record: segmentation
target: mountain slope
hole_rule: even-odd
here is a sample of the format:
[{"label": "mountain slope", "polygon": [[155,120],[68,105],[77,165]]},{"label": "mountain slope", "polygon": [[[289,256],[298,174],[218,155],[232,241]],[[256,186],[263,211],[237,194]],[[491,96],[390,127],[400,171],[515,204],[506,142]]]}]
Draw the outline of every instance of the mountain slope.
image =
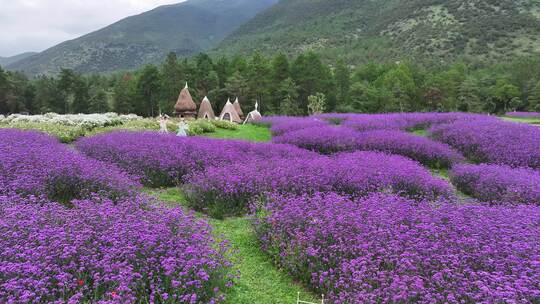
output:
[{"label": "mountain slope", "polygon": [[274,53],[280,51],[291,53],[312,49],[319,51],[327,58],[345,57],[351,62],[360,62],[370,59],[400,59],[408,57],[416,59],[451,60],[465,55],[492,61],[516,54],[527,54],[540,52],[540,1],[535,0],[374,0],[283,0],[261,13],[235,31],[218,46],[217,52],[225,54],[246,53],[258,49],[266,53]]},{"label": "mountain slope", "polygon": [[178,4],[163,6],[136,16],[129,17],[97,31],[73,40],[64,42],[43,52],[10,65],[6,68],[14,70],[21,70],[31,75],[42,74],[55,74],[62,68],[70,68],[82,73],[97,73],[110,72],[122,69],[133,69],[145,64],[161,62],[167,54],[172,51],[181,56],[188,56],[208,49],[214,46],[235,29],[260,11],[277,2],[277,0],[190,0]]},{"label": "mountain slope", "polygon": [[12,64],[21,60],[37,54],[38,53],[32,52],[26,52],[20,54],[8,57],[0,57],[0,66],[4,67],[5,66]]}]

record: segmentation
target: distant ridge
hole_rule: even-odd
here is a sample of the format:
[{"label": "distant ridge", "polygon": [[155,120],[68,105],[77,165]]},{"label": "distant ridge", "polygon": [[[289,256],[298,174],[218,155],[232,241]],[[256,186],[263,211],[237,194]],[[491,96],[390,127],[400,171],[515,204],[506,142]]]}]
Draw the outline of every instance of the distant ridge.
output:
[{"label": "distant ridge", "polygon": [[4,67],[8,65],[13,64],[19,61],[34,55],[38,53],[34,52],[26,52],[20,54],[8,57],[0,57],[0,66]]},{"label": "distant ridge", "polygon": [[24,71],[27,75],[48,74],[56,74],[63,68],[69,68],[81,73],[105,73],[121,70],[135,69],[145,64],[162,62],[168,52],[174,52],[180,56],[189,56],[210,49],[216,45],[227,35],[262,10],[279,0],[189,0],[178,4],[162,6],[147,12],[123,19],[109,26],[76,39],[64,42],[40,53],[12,63],[7,65],[7,69]]},{"label": "distant ridge", "polygon": [[469,57],[493,62],[517,55],[526,55],[540,52],[540,1],[532,0],[406,0],[284,0],[260,13],[229,36],[214,50],[221,54],[248,54],[257,49],[267,54],[282,52],[289,54],[295,54],[308,50],[314,50],[322,54],[325,59],[345,58],[349,63],[359,63],[371,60],[388,60],[406,58],[422,61],[428,60],[449,62],[461,57]]}]

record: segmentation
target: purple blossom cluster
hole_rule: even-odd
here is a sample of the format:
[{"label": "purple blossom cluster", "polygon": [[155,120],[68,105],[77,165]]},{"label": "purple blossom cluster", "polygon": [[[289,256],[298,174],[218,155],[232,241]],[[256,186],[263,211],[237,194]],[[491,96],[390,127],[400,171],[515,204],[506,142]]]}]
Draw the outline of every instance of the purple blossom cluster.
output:
[{"label": "purple blossom cluster", "polygon": [[143,184],[156,187],[177,185],[183,182],[185,176],[212,166],[224,166],[228,164],[243,162],[246,158],[255,157],[263,159],[273,157],[289,158],[294,157],[308,158],[314,153],[292,146],[261,143],[257,144],[241,141],[222,140],[197,137],[180,138],[172,135],[161,135],[154,132],[113,132],[80,139],[76,143],[76,148],[88,156],[110,163],[113,163],[133,175],[139,177]]},{"label": "purple blossom cluster", "polygon": [[509,112],[505,114],[505,115],[509,117],[524,118],[540,118],[540,112]]},{"label": "purple blossom cluster", "polygon": [[350,128],[337,126],[324,125],[320,126],[313,126],[283,133],[282,135],[273,137],[273,142],[276,143],[289,144],[293,145],[316,152],[324,154],[329,154],[348,151],[354,151],[359,149],[358,140],[359,134],[360,133]]},{"label": "purple blossom cluster", "polygon": [[341,153],[333,157],[320,156],[309,159],[300,158],[292,159],[275,158],[267,159],[255,159],[244,164],[236,163],[220,167],[210,167],[191,176],[184,187],[184,191],[189,204],[194,209],[205,212],[215,217],[241,214],[247,211],[250,202],[259,198],[263,198],[266,193],[272,192],[297,194],[333,191],[352,196],[364,196],[374,192],[390,192],[421,200],[425,199],[436,200],[442,197],[452,197],[452,190],[448,183],[431,175],[428,171],[416,162],[403,157],[374,152]]},{"label": "purple blossom cluster", "polygon": [[382,130],[404,130],[425,129],[431,126],[448,123],[458,120],[471,120],[486,117],[482,115],[461,113],[393,113],[389,114],[348,114],[342,125],[361,131]]},{"label": "purple blossom cluster", "polygon": [[477,119],[475,120],[459,120],[449,124],[445,124],[434,127],[430,129],[430,133],[433,138],[443,142],[453,147],[461,152],[469,159],[475,162],[484,163],[508,165],[514,167],[528,167],[540,169],[540,128],[522,123],[505,122],[497,119]]},{"label": "purple blossom cluster", "polygon": [[205,221],[195,219],[192,214],[186,214],[180,209],[164,209],[153,207],[142,198],[115,204],[108,200],[86,200],[74,202],[74,208],[67,208],[55,203],[44,204],[35,198],[26,198],[0,195],[0,261],[0,303],[13,303],[218,303],[223,297],[221,290],[231,282],[228,271],[230,264],[226,257],[228,249],[226,243],[216,244]]},{"label": "purple blossom cluster", "polygon": [[266,122],[272,127],[270,129],[272,134],[275,136],[283,135],[284,133],[300,130],[305,128],[326,126],[329,124],[324,120],[312,117],[296,117],[278,116],[266,118]]},{"label": "purple blossom cluster", "polygon": [[478,165],[462,164],[452,168],[450,175],[452,183],[461,191],[466,194],[478,199],[483,202],[487,202],[494,205],[505,204],[503,205],[525,204],[540,205],[540,171],[533,170],[529,168],[513,168],[503,165],[490,165],[484,164]]},{"label": "purple blossom cluster", "polygon": [[115,200],[132,192],[139,184],[113,166],[84,156],[70,148],[61,144],[56,140],[42,133],[30,131],[23,131],[12,129],[2,129],[0,133],[0,193],[14,192],[25,195],[42,195],[50,200],[67,203],[73,199],[82,199],[97,194],[111,198]]},{"label": "purple blossom cluster", "polygon": [[449,146],[445,144],[436,142],[427,138],[400,131],[388,130],[362,132],[357,138],[357,149],[361,150],[378,151],[405,156],[417,161],[427,166],[438,168],[446,168],[450,167],[455,163],[464,160],[464,157],[459,153],[455,151]]},{"label": "purple blossom cluster", "polygon": [[309,196],[272,196],[264,207],[259,208],[254,219],[255,228],[264,250],[271,255],[278,264],[294,276],[329,298],[330,303],[537,303],[540,299],[540,228],[538,224],[540,206],[492,207],[473,205],[441,204],[436,206],[423,202],[416,202],[392,195],[377,194],[366,198],[352,199],[332,193]]}]

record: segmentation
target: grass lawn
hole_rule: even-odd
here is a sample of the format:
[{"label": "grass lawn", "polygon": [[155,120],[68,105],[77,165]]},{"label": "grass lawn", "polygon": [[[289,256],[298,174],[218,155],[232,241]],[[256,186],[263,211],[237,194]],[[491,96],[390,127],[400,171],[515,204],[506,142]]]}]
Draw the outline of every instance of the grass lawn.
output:
[{"label": "grass lawn", "polygon": [[540,118],[525,118],[507,117],[500,117],[504,120],[508,121],[526,123],[536,125],[540,125]]},{"label": "grass lawn", "polygon": [[421,130],[415,130],[410,133],[420,136],[425,137],[429,136],[428,135],[428,131],[424,129],[419,129]]},{"label": "grass lawn", "polygon": [[[233,256],[233,263],[236,270],[240,271],[240,277],[235,284],[227,293],[226,304],[237,304],[266,303],[270,304],[287,303],[296,303],[297,292],[301,292],[301,299],[314,302],[321,302],[315,296],[298,284],[288,275],[274,266],[270,257],[261,250],[248,217],[237,217],[221,220],[209,219],[217,239],[228,239],[234,251]],[[161,190],[149,189],[144,190],[159,199],[171,207],[185,204],[185,197],[179,188],[169,188]],[[199,214],[202,218],[204,215]]]},{"label": "grass lawn", "polygon": [[202,135],[208,137],[226,139],[236,139],[252,141],[257,142],[267,142],[271,140],[271,134],[268,128],[264,126],[261,126],[248,124],[246,125],[239,125],[238,129],[234,130],[218,128],[215,132],[209,133]]}]

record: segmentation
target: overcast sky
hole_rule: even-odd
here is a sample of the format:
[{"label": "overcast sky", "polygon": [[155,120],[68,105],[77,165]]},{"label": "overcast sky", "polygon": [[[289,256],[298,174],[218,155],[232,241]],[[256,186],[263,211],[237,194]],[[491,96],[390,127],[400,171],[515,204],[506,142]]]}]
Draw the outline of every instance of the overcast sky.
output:
[{"label": "overcast sky", "polygon": [[0,0],[0,56],[6,57],[29,51],[42,51],[63,41],[75,38],[108,25],[125,17],[143,12],[161,5],[181,2],[185,0]]}]

